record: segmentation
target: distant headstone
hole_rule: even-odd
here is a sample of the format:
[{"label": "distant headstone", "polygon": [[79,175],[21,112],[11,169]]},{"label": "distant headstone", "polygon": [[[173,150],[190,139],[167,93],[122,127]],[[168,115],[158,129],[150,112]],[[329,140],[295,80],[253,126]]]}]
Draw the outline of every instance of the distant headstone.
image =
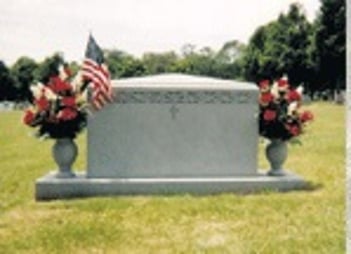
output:
[{"label": "distant headstone", "polygon": [[241,82],[178,74],[164,74],[152,76],[117,80],[113,84],[117,100],[94,115],[88,122],[88,139],[87,172],[70,179],[56,179],[53,173],[41,178],[36,183],[36,199],[46,199],[101,195],[182,193],[209,194],[223,192],[250,192],[265,189],[287,190],[301,187],[306,184],[300,177],[293,175],[278,177],[271,177],[257,171],[258,124],[257,120],[258,108],[258,89],[254,84]]},{"label": "distant headstone", "polygon": [[14,110],[15,106],[15,103],[10,101],[4,101],[0,102],[0,111],[10,111]]},{"label": "distant headstone", "polygon": [[341,90],[339,91],[334,91],[334,102],[337,104],[341,104],[342,106],[345,102],[346,93],[345,90]]}]

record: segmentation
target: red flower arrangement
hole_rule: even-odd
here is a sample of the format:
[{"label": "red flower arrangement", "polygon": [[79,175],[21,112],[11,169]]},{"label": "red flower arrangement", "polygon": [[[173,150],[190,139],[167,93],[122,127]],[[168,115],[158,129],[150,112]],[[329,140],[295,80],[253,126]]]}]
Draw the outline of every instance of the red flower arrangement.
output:
[{"label": "red flower arrangement", "polygon": [[295,89],[290,86],[287,79],[282,78],[272,84],[271,84],[269,80],[262,80],[259,84],[260,91],[259,100],[260,109],[259,120],[259,131],[260,135],[269,139],[278,139],[286,141],[296,137],[303,133],[304,126],[314,118],[313,114],[309,111],[300,112],[302,101],[302,88],[300,87]]},{"label": "red flower arrangement", "polygon": [[86,127],[87,121],[87,105],[83,99],[83,94],[75,89],[69,81],[72,73],[65,71],[65,75],[55,75],[51,76],[46,84],[39,83],[31,88],[34,98],[31,107],[26,110],[23,119],[24,124],[38,129],[37,136],[42,137],[48,137],[56,139],[63,138],[75,138],[78,133]]}]

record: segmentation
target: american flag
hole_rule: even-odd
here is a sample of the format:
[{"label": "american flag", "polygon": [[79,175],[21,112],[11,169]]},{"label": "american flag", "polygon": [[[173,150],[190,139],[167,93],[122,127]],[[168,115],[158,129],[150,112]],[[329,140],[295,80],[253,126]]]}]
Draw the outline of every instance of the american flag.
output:
[{"label": "american flag", "polygon": [[91,96],[90,100],[92,105],[95,110],[99,110],[109,102],[113,102],[113,92],[111,84],[110,74],[107,67],[104,62],[103,52],[96,42],[92,35],[90,35],[89,38],[85,54],[85,58],[82,65],[82,75],[85,82],[87,82],[87,85],[91,87]]}]

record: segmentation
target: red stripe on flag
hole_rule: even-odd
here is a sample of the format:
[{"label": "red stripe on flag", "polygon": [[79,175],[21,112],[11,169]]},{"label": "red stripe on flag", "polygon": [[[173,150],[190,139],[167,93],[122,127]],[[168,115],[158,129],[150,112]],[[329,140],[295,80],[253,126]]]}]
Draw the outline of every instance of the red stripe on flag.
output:
[{"label": "red stripe on flag", "polygon": [[105,65],[99,65],[95,62],[90,59],[85,59],[83,63],[82,70],[83,78],[89,81],[91,81],[93,90],[92,99],[92,104],[94,108],[98,110],[102,108],[106,104],[109,102],[113,102],[113,97],[111,84],[110,79],[110,75]]},{"label": "red stripe on flag", "polygon": [[94,82],[94,83],[103,85],[105,87],[108,85],[109,81],[108,77],[102,75],[100,71],[99,70],[91,69],[84,67],[83,68],[83,77],[84,77],[89,80],[89,79]]},{"label": "red stripe on flag", "polygon": [[87,78],[88,79],[93,79],[97,80],[98,79],[100,83],[107,83],[109,78],[108,76],[104,76],[106,75],[100,70],[96,68],[90,66],[90,65],[86,65],[82,67],[83,73],[83,77]]}]

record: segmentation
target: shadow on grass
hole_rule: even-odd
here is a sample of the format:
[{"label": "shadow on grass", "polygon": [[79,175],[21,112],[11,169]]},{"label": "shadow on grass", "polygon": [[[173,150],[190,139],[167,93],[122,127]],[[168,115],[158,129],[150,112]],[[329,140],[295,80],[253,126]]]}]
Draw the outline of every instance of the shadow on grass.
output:
[{"label": "shadow on grass", "polygon": [[237,193],[234,194],[241,195],[256,195],[278,193],[282,193],[301,192],[306,191],[310,192],[318,190],[323,188],[323,184],[319,183],[316,183],[308,181],[302,186],[296,188],[290,189],[284,189],[272,188],[268,188],[256,191],[250,191],[250,190]]}]

